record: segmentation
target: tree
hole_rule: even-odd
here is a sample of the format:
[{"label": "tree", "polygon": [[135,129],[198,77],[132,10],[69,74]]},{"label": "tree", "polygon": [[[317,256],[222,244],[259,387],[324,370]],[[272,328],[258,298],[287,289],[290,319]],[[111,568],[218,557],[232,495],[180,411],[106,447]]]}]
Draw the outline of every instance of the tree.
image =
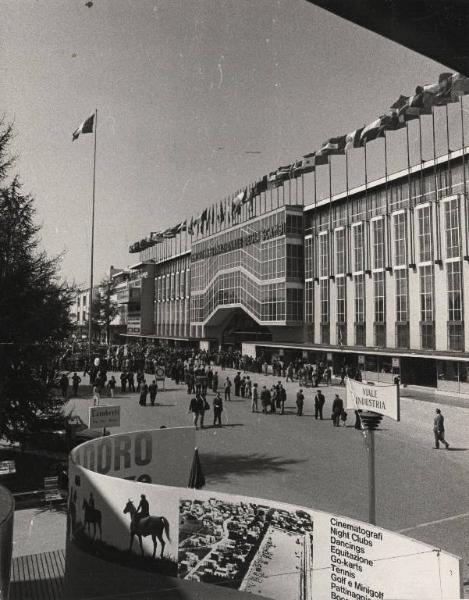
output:
[{"label": "tree", "polygon": [[111,278],[104,277],[100,283],[98,293],[94,295],[92,306],[92,333],[94,337],[102,338],[104,332],[106,344],[110,342],[110,334],[111,322],[119,313],[118,306],[112,297],[115,291],[115,286]]},{"label": "tree", "polygon": [[24,194],[17,175],[8,182],[7,177],[14,161],[8,156],[8,146],[12,136],[12,127],[1,120],[0,125],[0,436],[10,441],[21,441],[26,431],[40,414],[55,412],[62,403],[54,393],[50,372],[61,352],[60,342],[68,336],[71,330],[69,310],[72,300],[72,289],[58,279],[59,257],[50,258],[39,247],[38,233],[40,229],[34,222],[35,213],[32,196]]}]

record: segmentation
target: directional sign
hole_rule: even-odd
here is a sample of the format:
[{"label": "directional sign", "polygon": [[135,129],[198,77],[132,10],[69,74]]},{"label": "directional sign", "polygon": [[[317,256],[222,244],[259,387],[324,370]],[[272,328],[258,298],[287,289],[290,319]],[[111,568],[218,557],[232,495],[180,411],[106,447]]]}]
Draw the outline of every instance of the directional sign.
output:
[{"label": "directional sign", "polygon": [[160,380],[164,380],[165,378],[165,367],[160,365],[155,367],[155,378],[157,381]]},{"label": "directional sign", "polygon": [[89,408],[89,429],[102,429],[110,427],[116,427],[120,426],[120,405],[114,406],[97,406]]},{"label": "directional sign", "polygon": [[376,385],[368,383],[360,382],[347,378],[347,408],[357,410],[371,411],[391,418],[397,421],[400,421],[400,413],[399,390],[397,385]]}]

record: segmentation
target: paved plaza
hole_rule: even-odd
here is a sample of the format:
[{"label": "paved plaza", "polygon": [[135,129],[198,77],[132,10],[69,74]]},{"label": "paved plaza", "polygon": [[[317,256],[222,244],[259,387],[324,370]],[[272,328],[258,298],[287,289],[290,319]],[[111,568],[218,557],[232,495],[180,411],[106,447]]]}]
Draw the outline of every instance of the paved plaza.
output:
[{"label": "paved plaza", "polygon": [[[286,415],[251,413],[250,400],[234,397],[224,404],[221,429],[212,427],[213,409],[206,413],[205,429],[197,431],[197,441],[208,489],[294,503],[341,514],[366,521],[368,507],[367,484],[367,457],[362,433],[354,429],[354,415],[350,410],[346,427],[334,428],[330,419],[332,399],[337,391],[345,398],[345,388],[322,387],[325,394],[324,421],[314,420],[313,389],[306,389],[305,411],[302,417],[296,417],[295,395],[299,384],[288,382],[287,387]],[[403,390],[400,423],[385,419],[376,435],[377,524],[432,544],[464,557],[465,581],[469,579],[469,502],[467,494],[469,487],[469,444],[466,437],[469,420],[469,401],[447,397],[436,397],[418,390]],[[193,416],[188,412],[190,397],[183,386],[167,380],[165,390],[156,395],[158,406],[139,407],[137,394],[116,394],[116,398],[103,398],[101,404],[120,404],[122,425],[111,432],[191,425]],[[15,556],[56,549],[65,543],[65,516],[52,511],[18,511],[15,515]],[[437,406],[442,407],[451,450],[433,450],[432,418]],[[88,396],[69,400],[66,407],[86,421],[92,399]],[[278,381],[271,376],[249,375],[262,386]],[[219,371],[221,383],[227,375],[232,381],[235,370]],[[51,527],[54,534],[49,543],[44,543],[43,533]],[[207,397],[211,405],[213,392]]]}]

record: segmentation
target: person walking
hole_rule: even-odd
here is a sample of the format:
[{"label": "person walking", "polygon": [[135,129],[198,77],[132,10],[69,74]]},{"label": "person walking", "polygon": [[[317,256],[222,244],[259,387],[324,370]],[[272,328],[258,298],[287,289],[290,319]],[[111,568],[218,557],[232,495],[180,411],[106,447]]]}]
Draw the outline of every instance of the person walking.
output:
[{"label": "person walking", "polygon": [[280,414],[283,415],[285,410],[285,405],[287,398],[286,390],[282,385],[280,381],[278,384],[278,394],[279,404]]},{"label": "person walking", "polygon": [[251,406],[251,411],[257,413],[258,411],[258,397],[259,399],[258,384],[254,382],[251,391],[251,401],[252,399]]},{"label": "person walking", "polygon": [[213,374],[212,381],[212,391],[216,394],[218,390],[219,380],[218,372],[216,370]]},{"label": "person walking", "polygon": [[240,374],[239,370],[234,378],[234,386],[235,388],[234,395],[238,397],[239,395],[240,397],[241,385],[241,372]]},{"label": "person walking", "polygon": [[222,427],[221,416],[223,409],[223,402],[221,396],[219,392],[218,391],[213,401],[214,416],[213,421],[213,425],[214,427],[218,424],[219,427]]},{"label": "person walking", "polygon": [[72,377],[72,388],[73,396],[76,397],[78,396],[78,389],[80,382],[81,384],[81,379],[77,374],[75,371]]},{"label": "person walking", "polygon": [[155,402],[158,388],[157,389],[157,385],[156,380],[153,380],[149,386],[149,390],[150,400],[151,406],[155,406]]},{"label": "person walking", "polygon": [[435,410],[436,414],[434,418],[434,423],[433,427],[435,446],[434,444],[434,449],[439,449],[439,443],[442,442],[445,446],[447,450],[450,446],[445,438],[444,417],[439,408]]},{"label": "person walking", "polygon": [[269,390],[268,390],[266,386],[263,386],[260,396],[262,408],[262,412],[267,415],[267,410],[269,406],[271,403],[271,394]]},{"label": "person walking", "polygon": [[127,384],[128,376],[125,370],[122,372],[120,376],[121,386],[121,392],[124,393],[125,393],[127,388]]},{"label": "person walking", "polygon": [[333,402],[332,409],[332,414],[333,426],[338,427],[340,426],[340,420],[341,416],[344,411],[344,405],[343,401],[338,394],[336,394]]},{"label": "person walking", "polygon": [[99,406],[100,402],[100,389],[99,382],[97,381],[96,380],[93,386],[93,402],[94,406]]},{"label": "person walking", "polygon": [[232,385],[230,380],[229,377],[227,377],[224,386],[224,391],[225,401],[231,401],[231,385]]},{"label": "person walking", "polygon": [[322,393],[320,389],[318,389],[314,400],[315,413],[315,417],[316,421],[318,418],[323,421],[323,409],[325,402],[325,397],[323,393]]},{"label": "person walking", "polygon": [[297,416],[302,416],[303,414],[304,400],[304,396],[303,391],[304,390],[300,389],[297,393],[296,401],[297,409]]},{"label": "person walking", "polygon": [[147,395],[148,395],[149,390],[148,386],[145,381],[144,379],[143,382],[140,382],[140,397],[139,404],[142,406],[146,406]]},{"label": "person walking", "polygon": [[127,375],[128,386],[129,392],[131,392],[135,393],[134,373],[132,372],[134,371],[129,371]]},{"label": "person walking", "polygon": [[205,404],[204,400],[200,394],[196,394],[196,396],[191,399],[189,408],[189,412],[193,412],[193,423],[197,430],[200,418],[200,428],[203,429],[204,427],[204,422]]},{"label": "person walking", "polygon": [[69,381],[67,376],[64,372],[61,377],[59,383],[62,394],[63,399],[67,399],[69,383]]},{"label": "person walking", "polygon": [[107,386],[110,392],[111,398],[114,398],[115,394],[115,390],[117,382],[116,381],[114,375],[112,375],[108,383],[108,386]]}]

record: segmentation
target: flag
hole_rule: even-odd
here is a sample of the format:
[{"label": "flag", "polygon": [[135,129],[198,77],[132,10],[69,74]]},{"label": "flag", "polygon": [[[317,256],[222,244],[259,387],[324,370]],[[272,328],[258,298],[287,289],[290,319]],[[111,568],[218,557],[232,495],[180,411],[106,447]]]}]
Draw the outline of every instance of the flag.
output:
[{"label": "flag", "polygon": [[364,128],[363,127],[355,130],[346,135],[346,138],[345,151],[347,151],[351,148],[358,148],[362,145],[360,141],[361,135]]},{"label": "flag", "polygon": [[95,115],[94,114],[89,117],[73,132],[72,137],[72,141],[74,141],[78,138],[80,134],[93,133],[94,127],[94,119]]},{"label": "flag", "polygon": [[175,228],[176,229],[176,233],[180,233],[187,230],[187,221],[185,220],[177,225]]},{"label": "flag", "polygon": [[457,98],[453,98],[452,94],[453,78],[453,74],[445,72],[440,74],[438,84],[438,89],[435,95],[434,104],[440,106],[453,102],[457,102]]},{"label": "flag", "polygon": [[157,244],[158,243],[162,243],[163,239],[163,237],[162,232],[151,232],[150,237],[153,243]]},{"label": "flag", "polygon": [[223,223],[225,219],[225,217],[224,210],[222,201],[221,200],[219,206],[218,219],[220,223]]},{"label": "flag", "polygon": [[469,93],[469,78],[458,73],[454,73],[452,81],[452,88],[451,93],[453,97],[457,99],[461,96]]},{"label": "flag", "polygon": [[252,191],[254,197],[255,196],[259,195],[267,190],[267,176],[264,176],[262,179],[257,181],[254,185],[253,192]]},{"label": "flag", "polygon": [[303,156],[300,169],[298,174],[304,174],[315,171],[315,162],[314,160],[315,154],[314,152]]},{"label": "flag", "polygon": [[346,136],[345,136],[334,137],[329,139],[325,141],[322,147],[319,152],[322,154],[330,154],[328,155],[337,154],[345,154]]},{"label": "flag", "polygon": [[245,200],[246,196],[246,188],[245,190],[241,192],[236,195],[232,202],[231,213],[232,211],[232,217],[236,215],[239,215],[241,211],[241,207]]},{"label": "flag", "polygon": [[267,177],[267,189],[270,190],[278,187],[281,185],[281,181],[277,179],[277,171],[273,171],[272,173],[271,171]]},{"label": "flag", "polygon": [[385,131],[393,129],[393,122],[392,118],[388,115],[381,115],[380,117],[368,125],[364,127],[360,137],[360,141],[361,145],[379,138],[385,136]]},{"label": "flag", "polygon": [[297,160],[293,162],[290,166],[290,178],[295,178],[302,174],[301,173],[302,159],[297,159]]},{"label": "flag", "polygon": [[329,153],[326,151],[323,152],[322,149],[321,150],[315,153],[314,156],[314,162],[315,166],[324,165],[328,164],[329,162]]},{"label": "flag", "polygon": [[192,216],[187,230],[189,234],[190,235],[192,236],[194,232],[194,228],[195,222],[194,224],[194,219]]},{"label": "flag", "polygon": [[177,232],[177,226],[175,227],[170,227],[164,230],[161,234],[163,238],[167,239],[174,238]]},{"label": "flag", "polygon": [[212,227],[214,225],[215,217],[215,213],[216,209],[215,205],[212,205],[211,210],[211,223]]},{"label": "flag", "polygon": [[281,182],[285,181],[291,177],[291,165],[287,165],[289,166],[281,166],[277,169],[276,173],[276,177],[277,181]]}]

